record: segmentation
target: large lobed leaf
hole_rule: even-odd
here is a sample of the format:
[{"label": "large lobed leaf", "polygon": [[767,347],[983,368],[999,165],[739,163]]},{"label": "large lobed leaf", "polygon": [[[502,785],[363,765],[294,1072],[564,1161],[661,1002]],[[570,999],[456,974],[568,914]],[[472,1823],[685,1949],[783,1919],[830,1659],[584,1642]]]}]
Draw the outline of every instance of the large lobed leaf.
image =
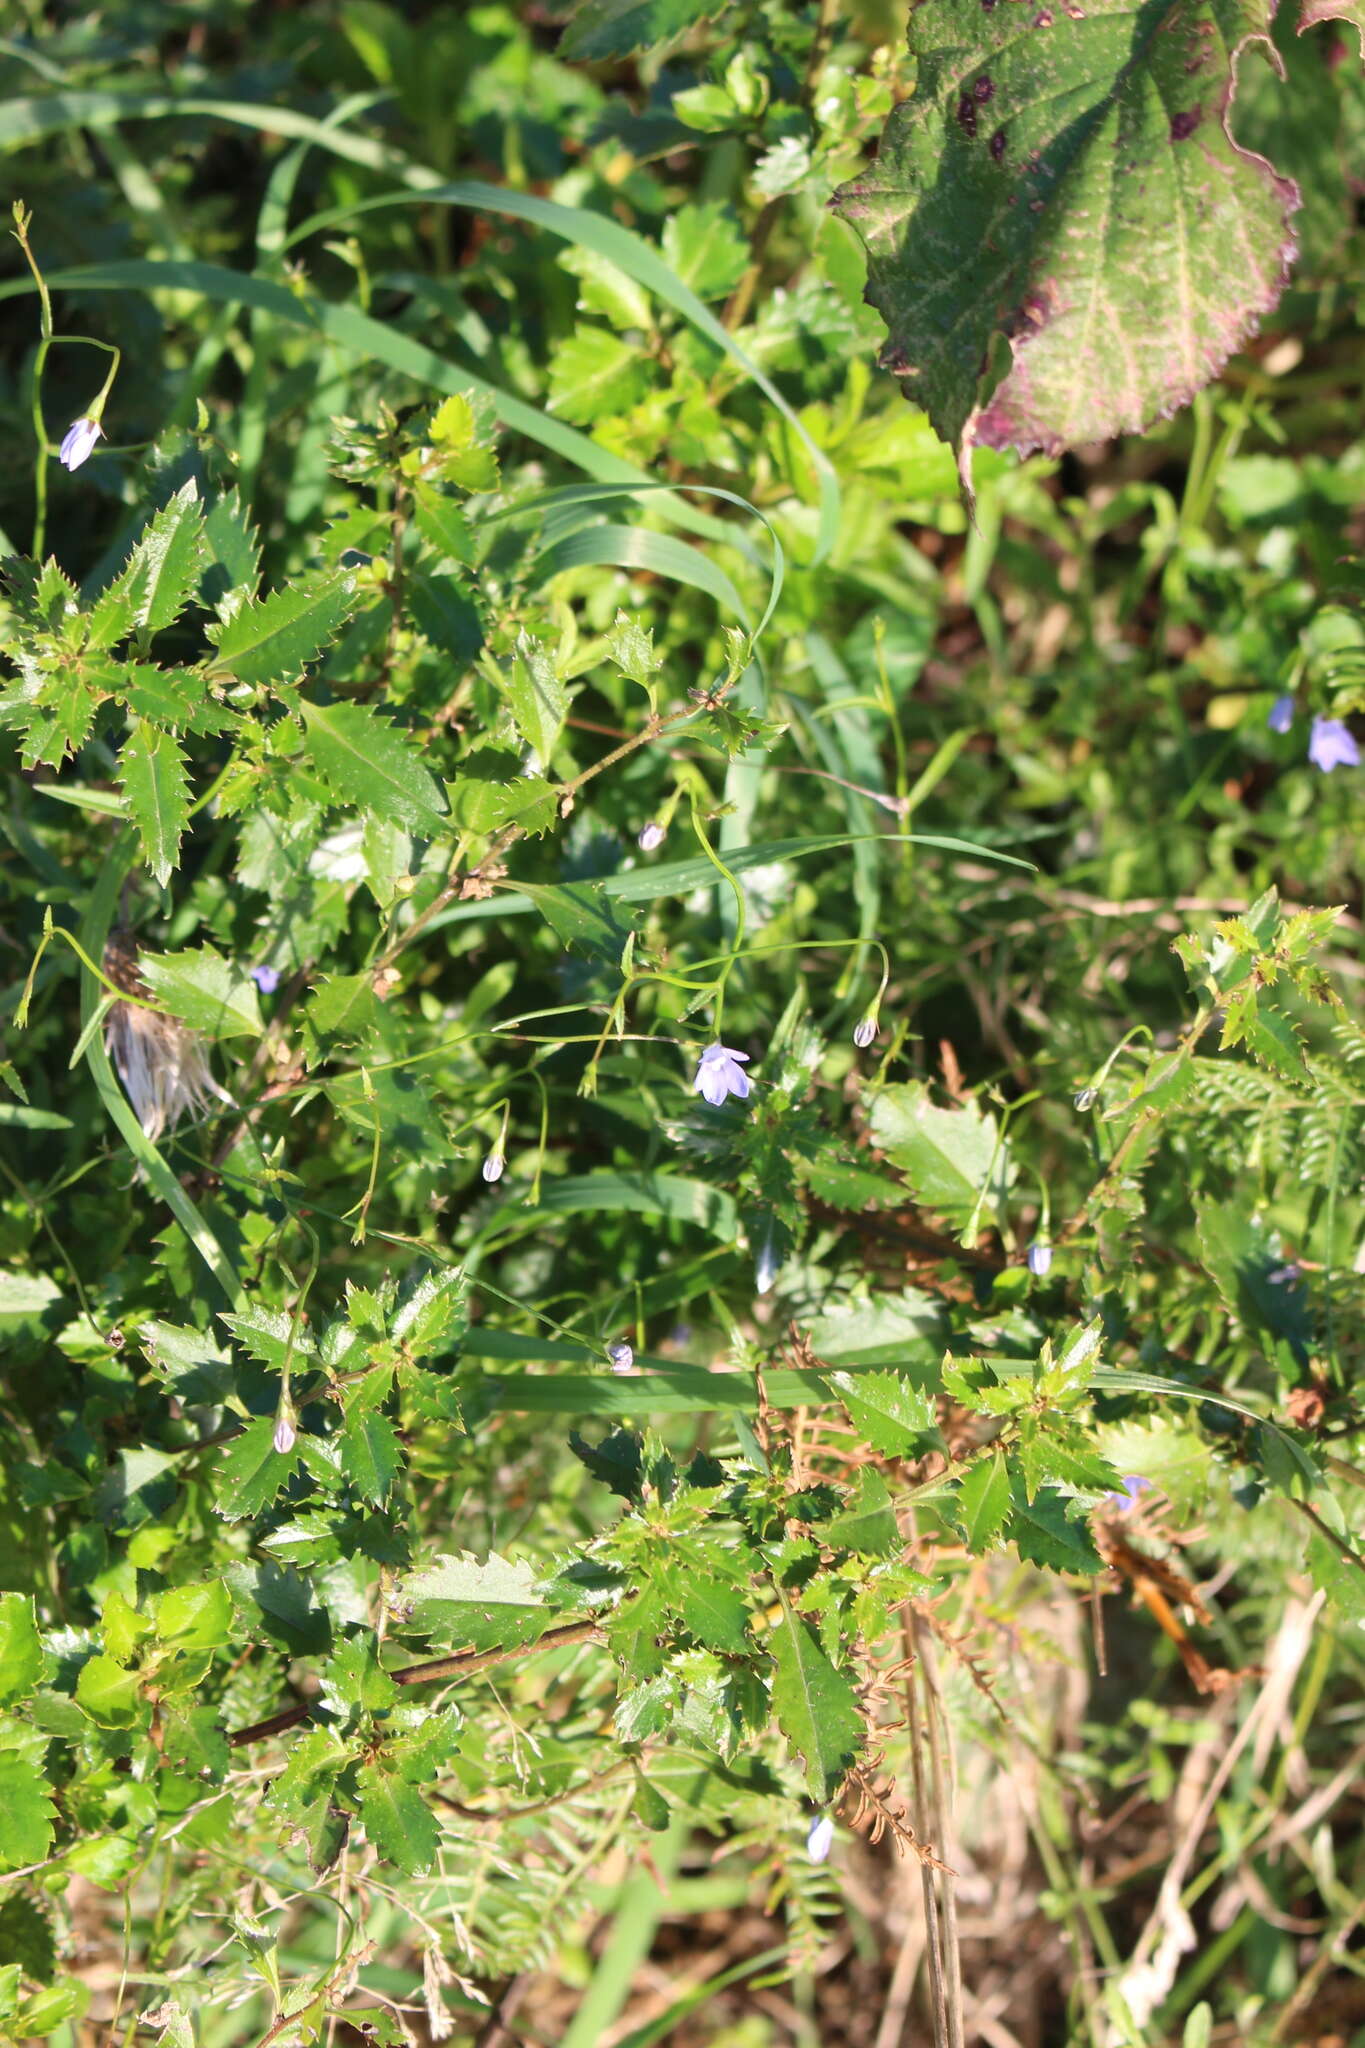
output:
[{"label": "large lobed leaf", "polygon": [[1052,452],[1144,426],[1189,401],[1279,301],[1296,245],[1289,219],[1299,204],[1298,187],[1233,139],[1230,125],[1236,69],[1248,42],[1267,40],[1274,7],[1261,0],[1079,0],[925,0],[910,13],[910,50],[918,65],[916,92],[891,114],[874,167],[836,194],[835,204],[867,244],[870,299],[890,330],[881,358],[941,433],[965,454],[973,443]]}]

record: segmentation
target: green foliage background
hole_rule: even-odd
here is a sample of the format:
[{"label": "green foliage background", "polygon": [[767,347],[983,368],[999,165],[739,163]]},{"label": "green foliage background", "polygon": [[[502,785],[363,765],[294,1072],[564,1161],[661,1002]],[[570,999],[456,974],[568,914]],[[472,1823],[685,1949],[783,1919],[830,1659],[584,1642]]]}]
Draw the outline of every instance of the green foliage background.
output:
[{"label": "green foliage background", "polygon": [[[1276,27],[1288,79],[1247,57],[1237,131],[1303,184],[1298,270],[1254,345],[1173,421],[1045,460],[978,448],[969,518],[953,453],[883,372],[860,239],[829,201],[859,178],[915,72],[891,7],[588,0],[578,9],[144,3],[98,15],[27,0],[0,44],[0,142],[21,208],[0,287],[2,671],[0,1400],[0,2029],[15,2040],[686,2042],[977,2040],[1112,2044],[1361,2038],[1357,1757],[1365,1567],[1357,1449],[1365,1220],[1357,771],[1310,765],[1309,721],[1363,711],[1357,64],[1337,28]],[[753,1093],[713,1108],[692,1091],[697,1058],[715,1041],[746,1054]],[[52,458],[115,361],[101,444],[72,475]],[[838,1820],[828,1865],[806,1848],[822,1815]]]}]

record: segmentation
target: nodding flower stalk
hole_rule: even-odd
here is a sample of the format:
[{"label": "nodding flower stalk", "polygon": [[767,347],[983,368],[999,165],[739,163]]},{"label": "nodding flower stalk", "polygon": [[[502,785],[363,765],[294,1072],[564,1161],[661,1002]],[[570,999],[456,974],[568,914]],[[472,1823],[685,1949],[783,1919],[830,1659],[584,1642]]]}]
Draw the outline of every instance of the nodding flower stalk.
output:
[{"label": "nodding flower stalk", "polygon": [[501,1179],[506,1164],[505,1153],[510,1110],[510,1104],[505,1100],[502,1105],[501,1125],[493,1148],[482,1162],[481,1171],[483,1180],[491,1186]]},{"label": "nodding flower stalk", "polygon": [[882,958],[883,970],[881,981],[875,997],[852,1032],[854,1046],[860,1050],[865,1050],[872,1044],[878,1032],[880,1007],[885,995],[889,980],[889,960],[885,948],[878,942],[874,942]]},{"label": "nodding flower stalk", "polygon": [[[13,231],[35,280],[40,300],[40,338],[34,360],[31,407],[38,458],[35,474],[35,507],[33,555],[40,560],[44,554],[47,500],[47,471],[49,459],[55,454],[67,470],[72,473],[88,459],[103,434],[102,415],[122,358],[117,347],[87,335],[54,333],[50,296],[28,236],[33,214],[20,200],[12,207]],[[112,358],[108,375],[93,401],[67,430],[58,448],[54,449],[47,434],[42,405],[42,381],[50,348],[59,344],[87,345],[101,350]]]}]

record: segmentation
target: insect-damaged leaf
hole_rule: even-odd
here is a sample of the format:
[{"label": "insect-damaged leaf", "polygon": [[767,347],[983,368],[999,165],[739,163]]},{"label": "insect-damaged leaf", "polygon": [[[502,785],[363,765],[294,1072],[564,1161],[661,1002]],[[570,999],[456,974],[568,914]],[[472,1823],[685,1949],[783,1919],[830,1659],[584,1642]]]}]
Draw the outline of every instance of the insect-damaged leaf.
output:
[{"label": "insect-damaged leaf", "polygon": [[1296,246],[1289,219],[1299,203],[1298,187],[1232,138],[1234,71],[1243,43],[1267,38],[1273,9],[1262,0],[1147,0],[1135,10],[1124,0],[931,1],[910,11],[910,48],[918,67],[916,92],[891,114],[875,166],[839,192],[835,203],[868,247],[870,299],[890,329],[881,358],[944,437],[964,452],[972,443],[1052,452],[1142,426],[1188,402],[1279,300]]}]

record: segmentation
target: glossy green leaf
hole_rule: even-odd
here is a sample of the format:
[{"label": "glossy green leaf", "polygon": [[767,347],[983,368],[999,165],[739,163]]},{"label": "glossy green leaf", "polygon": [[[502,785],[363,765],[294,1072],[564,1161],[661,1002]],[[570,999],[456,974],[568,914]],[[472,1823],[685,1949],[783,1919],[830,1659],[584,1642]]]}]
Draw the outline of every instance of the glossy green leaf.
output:
[{"label": "glossy green leaf", "polygon": [[246,971],[224,957],[211,945],[206,944],[175,954],[143,954],[140,960],[141,973],[157,1003],[197,1032],[211,1038],[242,1036],[259,1037],[263,1028],[256,985]]},{"label": "glossy green leaf", "polygon": [[51,1792],[36,1764],[22,1754],[0,1754],[0,1869],[11,1870],[42,1862],[48,1854],[54,1832],[54,1806]]},{"label": "glossy green leaf", "polygon": [[208,638],[216,645],[215,671],[244,683],[264,685],[297,681],[306,667],[330,644],[356,603],[352,579],[342,571],[322,571],[286,584],[261,600],[244,603],[227,622],[208,626]]},{"label": "glossy green leaf", "polygon": [[144,860],[158,882],[164,886],[178,865],[180,844],[189,814],[189,782],[183,752],[172,734],[136,718],[122,746],[119,765],[120,782],[129,811],[137,827]]},{"label": "glossy green leaf", "polygon": [[822,1805],[831,1798],[864,1745],[866,1733],[853,1685],[830,1661],[808,1624],[784,1605],[784,1613],[767,1638],[776,1669],[772,1689],[772,1705],[780,1727],[804,1762],[807,1786],[811,1799]]},{"label": "glossy green leaf", "polygon": [[305,703],[302,707],[307,754],[328,788],[343,800],[378,813],[430,838],[440,832],[445,824],[445,802],[439,785],[422,763],[413,742],[378,712],[357,704],[320,705]]}]

